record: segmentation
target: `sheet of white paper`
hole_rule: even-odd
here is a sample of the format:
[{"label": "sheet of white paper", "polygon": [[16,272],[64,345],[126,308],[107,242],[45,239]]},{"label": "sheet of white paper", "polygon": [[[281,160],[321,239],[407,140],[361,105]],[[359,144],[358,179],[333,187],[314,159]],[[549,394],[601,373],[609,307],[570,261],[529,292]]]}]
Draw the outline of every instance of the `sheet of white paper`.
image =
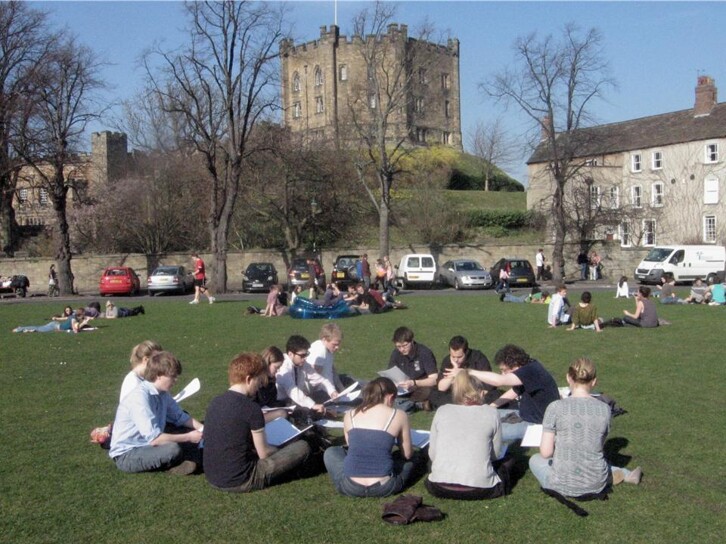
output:
[{"label": "sheet of white paper", "polygon": [[178,403],[184,400],[199,391],[201,386],[200,382],[198,378],[195,378],[175,396],[174,395],[174,400]]},{"label": "sheet of white paper", "polygon": [[571,392],[569,387],[558,387],[560,398],[566,398],[570,396]]},{"label": "sheet of white paper", "polygon": [[268,443],[273,446],[281,446],[312,427],[311,425],[301,430],[296,427],[285,418],[277,418],[265,425],[265,432]]},{"label": "sheet of white paper", "polygon": [[394,366],[394,367],[381,371],[377,372],[378,376],[386,377],[392,380],[396,384],[406,381],[411,379],[398,367]]},{"label": "sheet of white paper", "polygon": [[539,447],[541,442],[543,430],[543,426],[540,424],[530,424],[527,428],[521,442],[521,447]]},{"label": "sheet of white paper", "polygon": [[330,399],[324,402],[325,405],[333,403],[344,402],[350,402],[358,398],[360,391],[353,391],[359,386],[358,382],[355,382],[349,386],[339,393],[338,397],[335,399]]},{"label": "sheet of white paper", "polygon": [[284,410],[288,412],[288,413],[292,413],[293,412],[295,408],[294,406],[280,407],[268,407],[266,406],[261,408],[262,412],[265,413],[274,411],[279,410]]},{"label": "sheet of white paper", "polygon": [[430,431],[426,430],[421,430],[411,429],[411,437],[413,446],[420,449],[421,448],[428,446],[430,439]]},{"label": "sheet of white paper", "polygon": [[344,428],[344,423],[341,421],[332,420],[328,419],[315,420],[314,424],[322,427],[334,429],[338,428],[340,429]]}]

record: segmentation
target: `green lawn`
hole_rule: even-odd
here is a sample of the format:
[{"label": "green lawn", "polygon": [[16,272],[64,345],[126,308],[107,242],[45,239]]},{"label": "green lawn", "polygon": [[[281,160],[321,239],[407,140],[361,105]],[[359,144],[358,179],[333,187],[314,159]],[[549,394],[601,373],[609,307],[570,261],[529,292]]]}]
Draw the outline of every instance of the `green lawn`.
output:
[{"label": "green lawn", "polygon": [[[645,475],[641,487],[619,485],[608,502],[583,503],[591,516],[582,520],[541,492],[528,470],[508,498],[467,504],[431,498],[420,480],[410,489],[448,514],[444,522],[393,528],[379,520],[383,499],[349,499],[336,495],[325,474],[240,497],[211,490],[203,476],[175,477],[163,474],[125,475],[116,469],[103,451],[88,442],[90,428],[111,422],[132,345],[151,337],[179,356],[185,365],[179,388],[197,376],[203,388],[183,406],[200,419],[209,400],[226,388],[226,364],[236,352],[283,344],[291,333],[301,333],[314,341],[322,322],[244,316],[248,301],[191,306],[181,301],[155,299],[146,303],[146,316],[99,323],[99,331],[81,334],[11,334],[14,325],[44,323],[61,305],[1,303],[0,407],[3,435],[0,450],[0,542],[259,542],[263,543],[372,542],[458,543],[521,542],[645,542],[652,543],[721,542],[726,534],[724,448],[724,378],[722,334],[726,326],[726,308],[683,306],[658,308],[674,324],[654,330],[608,329],[601,333],[547,329],[544,306],[504,304],[491,296],[408,296],[409,310],[339,321],[346,338],[335,362],[343,370],[366,378],[385,366],[392,348],[391,335],[396,326],[407,325],[441,358],[452,335],[462,334],[491,358],[504,343],[518,343],[551,370],[561,386],[570,360],[584,354],[597,362],[601,389],[616,398],[629,413],[614,420],[609,445],[612,460],[631,468],[641,464]],[[594,295],[604,316],[620,315],[634,303],[613,299],[611,292]],[[414,425],[422,428],[430,422],[431,414],[415,414]],[[523,451],[520,465],[523,470],[530,451]]]}]

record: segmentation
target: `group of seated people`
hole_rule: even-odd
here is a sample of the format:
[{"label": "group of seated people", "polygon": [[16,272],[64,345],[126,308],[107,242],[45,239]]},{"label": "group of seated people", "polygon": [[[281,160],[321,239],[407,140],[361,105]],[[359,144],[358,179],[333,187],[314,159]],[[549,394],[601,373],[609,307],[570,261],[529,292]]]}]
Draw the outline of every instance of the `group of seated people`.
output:
[{"label": "group of seated people", "polygon": [[726,304],[726,285],[722,282],[712,279],[707,286],[700,278],[696,278],[693,283],[688,297],[684,299],[679,298],[675,291],[675,279],[672,273],[668,272],[661,277],[661,285],[658,286],[660,293],[659,299],[662,304],[697,304],[720,305]]},{"label": "group of seated people", "polygon": [[[539,454],[532,457],[529,465],[542,487],[569,497],[608,492],[613,484],[640,481],[641,469],[630,471],[608,465],[602,453],[611,418],[609,406],[589,395],[597,382],[594,364],[585,358],[574,361],[566,374],[571,394],[562,400],[555,381],[545,366],[516,345],[506,345],[497,352],[494,361],[500,372],[493,372],[486,356],[481,351],[470,349],[465,338],[455,335],[440,370],[430,349],[415,341],[412,330],[400,326],[394,333],[389,368],[397,367],[408,378],[397,383],[382,375],[364,384],[358,403],[349,406],[343,417],[344,444],[326,448],[322,457],[334,488],[342,495],[357,497],[382,497],[401,492],[412,481],[417,469],[425,468],[425,449],[414,450],[409,417],[400,400],[410,398],[418,408],[437,409],[431,425],[428,455],[432,465],[424,485],[434,496],[458,499],[493,499],[511,491],[510,471],[516,459],[505,453],[508,445],[522,438],[529,424],[545,424]],[[169,394],[183,368],[177,358],[150,340],[135,347],[131,356],[132,370],[125,379],[112,432],[109,455],[121,471],[132,473],[159,470],[188,475],[202,469],[211,486],[226,492],[247,492],[267,487],[300,471],[314,451],[305,437],[275,449],[266,441],[265,422],[287,414],[285,407],[292,406],[313,416],[332,416],[325,401],[335,401],[352,378],[338,373],[333,359],[344,337],[337,323],[327,323],[312,346],[303,336],[293,335],[288,340],[284,351],[272,346],[260,353],[239,353],[228,365],[229,389],[210,401],[203,423],[183,411]],[[281,409],[263,414],[263,408]]]},{"label": "group of seated people", "polygon": [[51,321],[43,325],[17,326],[12,332],[20,333],[37,332],[70,332],[77,333],[84,329],[91,328],[93,319],[100,318],[112,319],[146,314],[143,306],[137,306],[133,308],[128,308],[118,307],[110,301],[106,302],[105,312],[101,312],[101,307],[99,303],[94,301],[89,303],[86,307],[80,307],[74,310],[71,306],[66,306],[61,314],[52,316]]}]

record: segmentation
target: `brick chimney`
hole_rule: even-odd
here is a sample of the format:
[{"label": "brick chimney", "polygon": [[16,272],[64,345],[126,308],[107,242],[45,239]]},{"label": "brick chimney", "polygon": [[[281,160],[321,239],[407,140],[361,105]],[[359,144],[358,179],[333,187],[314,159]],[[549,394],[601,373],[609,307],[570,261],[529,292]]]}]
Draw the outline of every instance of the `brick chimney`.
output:
[{"label": "brick chimney", "polygon": [[697,78],[697,85],[695,89],[694,117],[709,115],[714,107],[717,103],[717,90],[713,78],[704,75]]}]

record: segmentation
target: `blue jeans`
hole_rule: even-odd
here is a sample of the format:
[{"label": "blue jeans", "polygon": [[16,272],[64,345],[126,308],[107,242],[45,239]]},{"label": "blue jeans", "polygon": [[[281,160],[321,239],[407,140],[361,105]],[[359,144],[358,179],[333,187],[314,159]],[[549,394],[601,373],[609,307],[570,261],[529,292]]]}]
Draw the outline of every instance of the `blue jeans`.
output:
[{"label": "blue jeans", "polygon": [[324,454],[324,463],[334,486],[340,494],[352,497],[386,497],[401,492],[409,479],[415,465],[413,460],[404,460],[395,456],[393,473],[386,482],[366,486],[356,483],[344,474],[344,461],[348,451],[342,446],[327,448]]},{"label": "blue jeans", "polygon": [[[522,439],[529,423],[525,421],[521,421],[517,423],[509,423],[503,422],[501,423],[502,437],[502,442],[510,442]],[[498,413],[500,421],[511,414],[515,414],[519,416],[519,410],[505,409],[499,409]]]},{"label": "blue jeans", "polygon": [[184,459],[184,451],[179,443],[167,443],[157,446],[145,446],[134,448],[114,459],[117,467],[124,472],[131,473],[137,473],[169,469],[181,463]]},{"label": "blue jeans", "polygon": [[505,293],[503,300],[503,302],[523,303],[527,302],[528,295],[517,296],[509,293]]},{"label": "blue jeans", "polygon": [[42,326],[21,326],[14,329],[14,332],[52,332],[60,330],[61,322],[57,321],[52,321]]}]

